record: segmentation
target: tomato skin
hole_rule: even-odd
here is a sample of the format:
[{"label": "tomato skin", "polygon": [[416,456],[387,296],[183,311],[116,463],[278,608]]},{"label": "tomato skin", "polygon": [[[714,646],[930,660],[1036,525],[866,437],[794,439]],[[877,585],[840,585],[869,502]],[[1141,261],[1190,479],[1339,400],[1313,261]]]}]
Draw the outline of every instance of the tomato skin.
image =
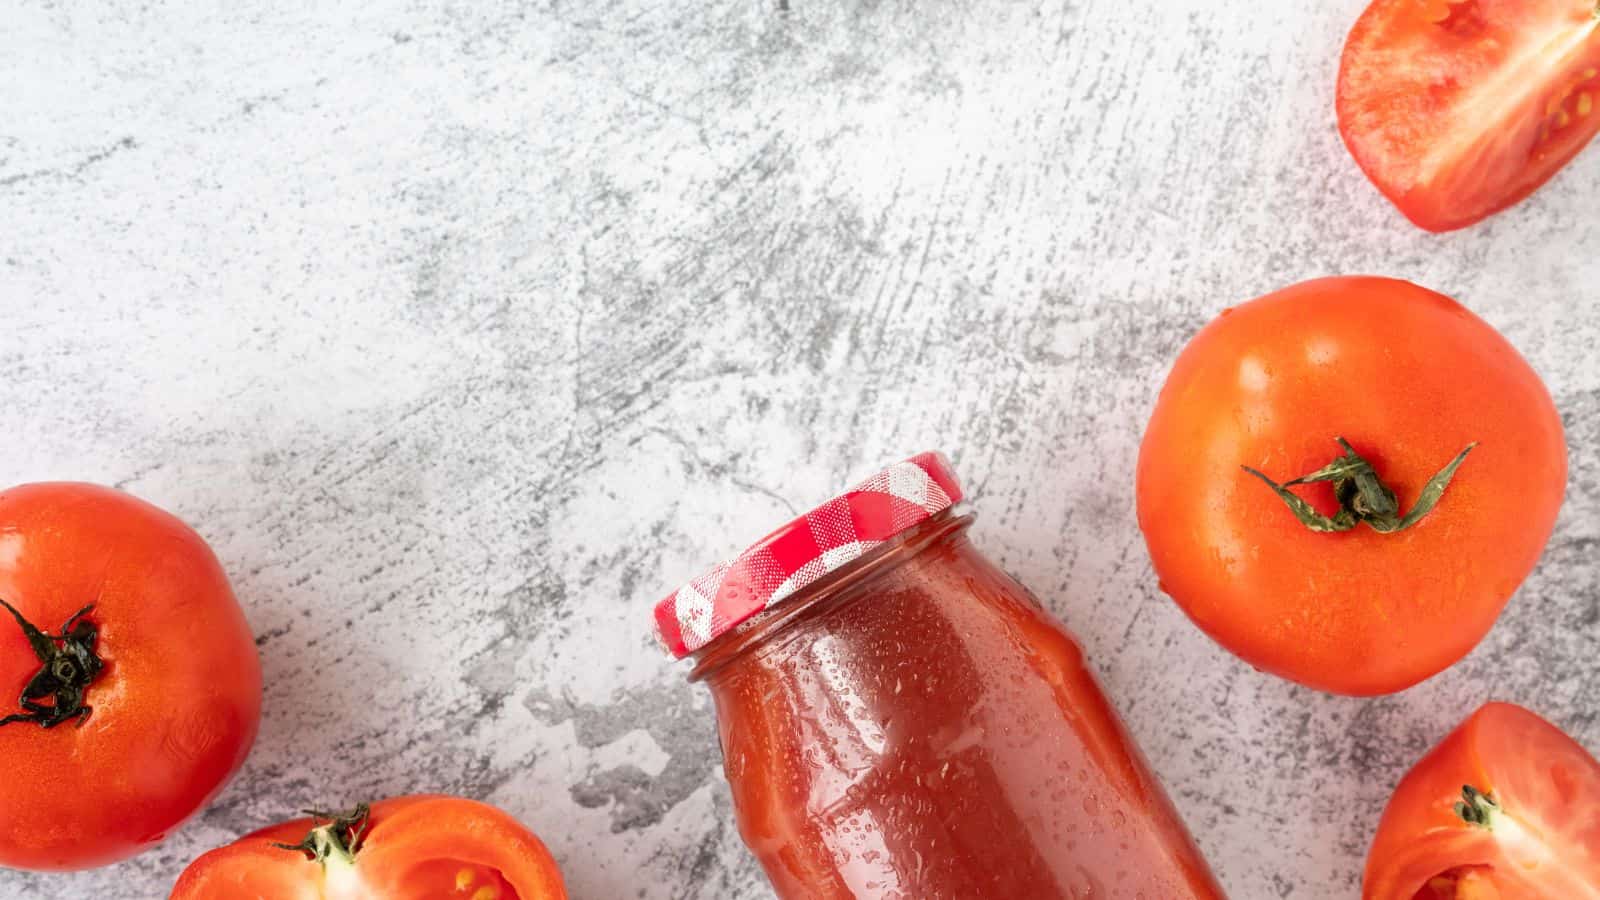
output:
[{"label": "tomato skin", "polygon": [[[80,724],[66,723],[47,730],[30,721],[0,726],[0,754],[9,775],[0,781],[0,866],[48,871],[77,869],[113,863],[149,848],[211,800],[241,766],[255,738],[260,717],[261,674],[253,637],[215,555],[197,534],[177,518],[122,492],[88,484],[40,483],[0,491],[0,595],[45,633],[54,634],[79,608],[94,603],[89,619],[100,629],[96,648],[105,668],[84,694],[92,713]],[[0,710],[15,714],[22,689],[41,667],[20,628],[9,615],[0,610]]]},{"label": "tomato skin", "polygon": [[301,852],[282,849],[274,844],[298,844],[317,823],[310,819],[299,819],[263,829],[199,857],[180,875],[169,900],[428,900],[443,896],[472,897],[473,888],[459,889],[452,877],[463,868],[510,888],[519,900],[562,900],[567,896],[558,867],[541,841],[507,813],[478,801],[442,795],[411,795],[372,803],[364,836],[355,855],[354,869],[359,873],[360,887],[330,885],[322,865]]},{"label": "tomato skin", "polygon": [[[1469,869],[1507,900],[1577,900],[1600,897],[1600,762],[1559,729],[1521,706],[1491,702],[1477,711],[1415,765],[1400,782],[1380,821],[1368,858],[1363,883],[1363,900],[1413,900],[1431,880],[1454,870]],[[1468,824],[1454,809],[1466,784],[1490,794],[1515,824],[1491,829]],[[1538,835],[1536,843],[1526,843],[1522,835]]]},{"label": "tomato skin", "polygon": [[1592,0],[1374,0],[1352,28],[1341,57],[1336,106],[1341,135],[1349,151],[1375,186],[1418,226],[1435,233],[1466,227],[1522,201],[1556,174],[1600,131],[1600,22]]},{"label": "tomato skin", "polygon": [[[1458,660],[1480,641],[1537,560],[1552,530],[1566,483],[1566,452],[1560,419],[1545,388],[1523,358],[1490,326],[1447,297],[1402,281],[1376,278],[1332,278],[1303,283],[1226,311],[1196,335],[1177,359],[1161,392],[1141,446],[1137,472],[1137,514],[1162,588],[1215,640],[1256,668],[1329,692],[1364,695],[1393,692],[1417,683]],[[1426,481],[1471,442],[1478,442],[1431,513],[1408,530],[1382,535],[1363,524],[1341,534],[1308,531],[1271,489],[1240,468],[1249,465],[1281,481],[1317,470],[1340,454],[1334,438],[1347,437],[1409,510]],[[1327,483],[1294,489],[1327,514],[1337,506]]]}]

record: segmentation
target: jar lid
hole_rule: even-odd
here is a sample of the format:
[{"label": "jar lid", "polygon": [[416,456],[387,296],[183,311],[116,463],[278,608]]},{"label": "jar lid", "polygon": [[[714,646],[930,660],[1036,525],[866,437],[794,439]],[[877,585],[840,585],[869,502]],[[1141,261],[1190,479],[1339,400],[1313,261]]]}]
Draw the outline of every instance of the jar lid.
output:
[{"label": "jar lid", "polygon": [[696,651],[720,635],[857,558],[871,548],[915,526],[959,501],[963,493],[947,459],[939,452],[926,452],[887,468],[779,528],[732,559],[719,564],[675,591],[656,606],[655,617],[659,640],[679,659]]}]

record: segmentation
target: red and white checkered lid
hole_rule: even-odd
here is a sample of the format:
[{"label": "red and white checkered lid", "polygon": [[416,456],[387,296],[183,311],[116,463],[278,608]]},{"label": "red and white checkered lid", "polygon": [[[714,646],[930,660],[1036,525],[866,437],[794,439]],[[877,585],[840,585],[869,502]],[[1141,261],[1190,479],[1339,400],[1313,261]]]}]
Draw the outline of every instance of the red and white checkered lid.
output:
[{"label": "red and white checkered lid", "polygon": [[928,451],[891,466],[781,527],[736,556],[687,583],[658,604],[654,612],[661,642],[678,658],[689,655],[736,626],[854,560],[868,550],[939,513],[963,498],[960,486],[944,454]]}]

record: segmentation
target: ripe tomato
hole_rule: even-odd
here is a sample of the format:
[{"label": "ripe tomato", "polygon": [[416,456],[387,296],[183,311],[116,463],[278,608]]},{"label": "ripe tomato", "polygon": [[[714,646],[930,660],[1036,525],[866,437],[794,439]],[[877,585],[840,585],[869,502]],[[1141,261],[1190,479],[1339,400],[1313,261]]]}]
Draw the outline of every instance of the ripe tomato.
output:
[{"label": "ripe tomato", "polygon": [[115,862],[152,846],[216,795],[244,761],[258,728],[262,681],[253,638],[219,563],[202,538],[175,517],[124,493],[92,485],[55,483],[20,486],[0,492],[0,597],[11,609],[0,608],[0,749],[7,776],[0,780],[0,866],[63,871]]},{"label": "ripe tomato", "polygon": [[1600,763],[1569,736],[1528,710],[1506,703],[1489,703],[1471,716],[1403,778],[1383,815],[1366,865],[1362,900],[1595,900],[1600,897]]},{"label": "ripe tomato", "polygon": [[253,833],[230,845],[206,853],[192,863],[177,882],[170,900],[433,900],[447,897],[462,900],[560,900],[567,897],[556,864],[540,840],[506,813],[477,801],[445,796],[419,795],[389,799],[343,814],[292,821]]},{"label": "ripe tomato", "polygon": [[[1560,420],[1542,383],[1516,351],[1490,326],[1447,297],[1399,280],[1333,277],[1300,284],[1226,311],[1194,337],[1175,362],[1142,441],[1137,470],[1137,514],[1161,585],[1211,637],[1255,667],[1328,691],[1369,696],[1406,688],[1457,661],[1481,639],[1536,561],[1550,535],[1566,484],[1566,453]],[[1291,489],[1281,483],[1331,464],[1320,480]]]},{"label": "ripe tomato", "polygon": [[1337,116],[1344,141],[1369,179],[1415,223],[1431,232],[1463,228],[1524,199],[1563,167],[1600,130],[1600,17],[1595,0],[1374,0],[1354,26],[1343,51],[1337,91]]}]

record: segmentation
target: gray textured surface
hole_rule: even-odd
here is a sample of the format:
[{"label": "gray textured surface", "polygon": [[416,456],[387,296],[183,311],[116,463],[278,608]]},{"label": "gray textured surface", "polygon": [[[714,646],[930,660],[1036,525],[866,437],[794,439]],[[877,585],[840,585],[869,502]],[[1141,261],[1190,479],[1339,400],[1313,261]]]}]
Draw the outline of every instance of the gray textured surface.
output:
[{"label": "gray textured surface", "polygon": [[[1117,2],[418,3],[234,4],[225,15],[130,3],[15,4],[0,16],[0,365],[5,481],[74,477],[118,484],[193,522],[220,552],[257,632],[269,686],[260,744],[222,800],[155,852],[108,870],[52,879],[0,873],[4,897],[134,898],[161,895],[191,856],[305,804],[431,789],[471,794],[509,808],[549,840],[578,898],[769,898],[732,827],[705,696],[652,649],[648,609],[676,581],[873,465],[930,446],[948,450],[976,494],[977,540],[1072,624],[1236,899],[1354,897],[1369,830],[1394,779],[1428,744],[1489,695],[1523,701],[1599,747],[1596,548],[1600,535],[1600,309],[1596,302],[1600,152],[1590,152],[1525,206],[1466,233],[1432,238],[1406,225],[1365,183],[1337,141],[1330,100],[1340,41],[1362,2]],[[1324,697],[1251,672],[1215,648],[1156,593],[1131,509],[1135,446],[1164,370],[1188,334],[1226,305],[1312,275],[1359,272],[1404,276],[1456,295],[1501,328],[1549,381],[1574,447],[1568,500],[1548,555],[1485,644],[1461,666],[1415,690],[1376,702]]]}]

